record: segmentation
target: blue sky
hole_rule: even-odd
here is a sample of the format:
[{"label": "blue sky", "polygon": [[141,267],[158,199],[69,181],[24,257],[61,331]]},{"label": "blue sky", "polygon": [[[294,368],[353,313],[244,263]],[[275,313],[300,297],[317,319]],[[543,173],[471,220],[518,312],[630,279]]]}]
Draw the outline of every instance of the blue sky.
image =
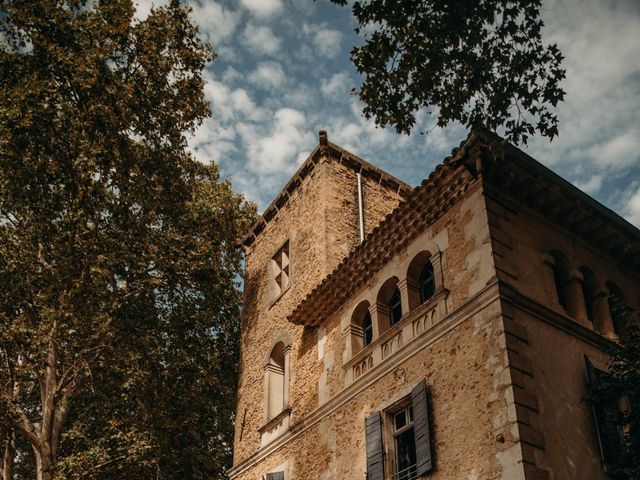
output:
[{"label": "blue sky", "polygon": [[[355,35],[350,8],[333,5],[326,0],[190,0],[194,20],[219,56],[206,70],[206,96],[212,101],[213,117],[206,121],[190,143],[201,162],[216,161],[235,187],[262,210],[272,200],[317,143],[317,130],[327,129],[329,139],[415,186],[467,135],[466,128],[456,124],[443,129],[434,126],[434,118],[421,113],[414,134],[398,135],[390,129],[380,129],[361,117],[362,106],[350,92],[360,81],[348,58],[350,49],[363,41]],[[560,136],[550,143],[547,139],[533,139],[522,149],[636,225],[640,226],[640,10],[640,2],[632,0],[543,0],[544,39],[558,44],[566,59],[567,78],[562,85],[568,95],[559,108]],[[144,18],[152,5],[163,5],[165,0],[138,0],[138,16]]]}]

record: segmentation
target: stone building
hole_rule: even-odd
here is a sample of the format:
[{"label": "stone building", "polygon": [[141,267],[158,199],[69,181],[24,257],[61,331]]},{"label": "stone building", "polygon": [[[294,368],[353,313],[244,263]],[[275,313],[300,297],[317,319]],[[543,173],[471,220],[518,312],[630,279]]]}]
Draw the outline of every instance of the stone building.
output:
[{"label": "stone building", "polygon": [[583,401],[587,386],[587,364],[604,370],[606,362],[602,347],[622,333],[625,325],[615,325],[608,304],[615,296],[634,309],[640,308],[640,231],[512,145],[488,132],[476,130],[415,189],[332,143],[322,131],[318,145],[245,238],[246,258],[245,297],[232,480],[312,480],[507,479],[606,479],[606,445],[590,407]]}]

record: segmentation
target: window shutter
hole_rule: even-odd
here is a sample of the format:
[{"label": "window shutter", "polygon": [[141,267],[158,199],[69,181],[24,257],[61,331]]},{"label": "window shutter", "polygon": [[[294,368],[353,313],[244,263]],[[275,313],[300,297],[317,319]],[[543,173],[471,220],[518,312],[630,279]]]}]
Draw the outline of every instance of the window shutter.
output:
[{"label": "window shutter", "polygon": [[[608,462],[621,451],[621,440],[615,421],[616,416],[619,414],[616,400],[605,404],[592,405],[592,409],[597,430],[602,460],[606,468]],[[587,355],[584,355],[587,373],[588,385],[589,389],[603,372],[594,367]]]},{"label": "window shutter", "polygon": [[417,466],[417,475],[422,476],[430,472],[433,468],[433,462],[431,450],[431,440],[429,420],[429,404],[427,386],[424,380],[413,388],[411,392],[414,421],[414,431],[416,448]]},{"label": "window shutter", "polygon": [[366,446],[367,464],[367,480],[384,480],[384,466],[383,451],[382,434],[381,415],[380,411],[376,411],[365,419]]},{"label": "window shutter", "polygon": [[284,480],[284,472],[282,471],[280,471],[278,472],[267,473],[266,475],[266,480]]}]

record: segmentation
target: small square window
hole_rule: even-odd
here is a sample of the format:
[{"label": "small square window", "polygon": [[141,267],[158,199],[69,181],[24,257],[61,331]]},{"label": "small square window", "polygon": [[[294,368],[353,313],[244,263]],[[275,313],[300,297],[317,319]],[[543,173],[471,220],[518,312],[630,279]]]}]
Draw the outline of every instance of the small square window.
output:
[{"label": "small square window", "polygon": [[273,299],[277,298],[288,289],[291,283],[291,269],[290,254],[289,241],[287,240],[271,259],[271,273],[273,293]]}]

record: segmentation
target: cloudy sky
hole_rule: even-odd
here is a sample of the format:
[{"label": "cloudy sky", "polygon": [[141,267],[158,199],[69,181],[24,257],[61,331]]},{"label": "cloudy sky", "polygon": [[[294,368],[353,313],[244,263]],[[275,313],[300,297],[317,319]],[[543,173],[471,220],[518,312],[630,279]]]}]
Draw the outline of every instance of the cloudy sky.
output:
[{"label": "cloudy sky", "polygon": [[[212,102],[213,115],[190,142],[200,160],[217,162],[238,191],[257,203],[260,211],[272,200],[317,143],[317,130],[327,129],[329,139],[415,186],[466,136],[466,129],[456,124],[442,130],[434,126],[434,119],[422,114],[414,134],[407,136],[378,128],[361,117],[362,106],[350,92],[360,81],[348,57],[350,49],[363,41],[356,36],[350,9],[334,5],[324,0],[189,0],[194,12],[192,17],[219,56],[206,72],[206,94]],[[551,143],[546,139],[533,139],[523,150],[640,227],[640,4],[637,0],[544,0],[545,41],[556,42],[566,57],[567,77],[563,85],[568,97],[559,108],[560,136]],[[161,5],[165,0],[138,0],[139,17],[144,17],[152,4]]]}]

